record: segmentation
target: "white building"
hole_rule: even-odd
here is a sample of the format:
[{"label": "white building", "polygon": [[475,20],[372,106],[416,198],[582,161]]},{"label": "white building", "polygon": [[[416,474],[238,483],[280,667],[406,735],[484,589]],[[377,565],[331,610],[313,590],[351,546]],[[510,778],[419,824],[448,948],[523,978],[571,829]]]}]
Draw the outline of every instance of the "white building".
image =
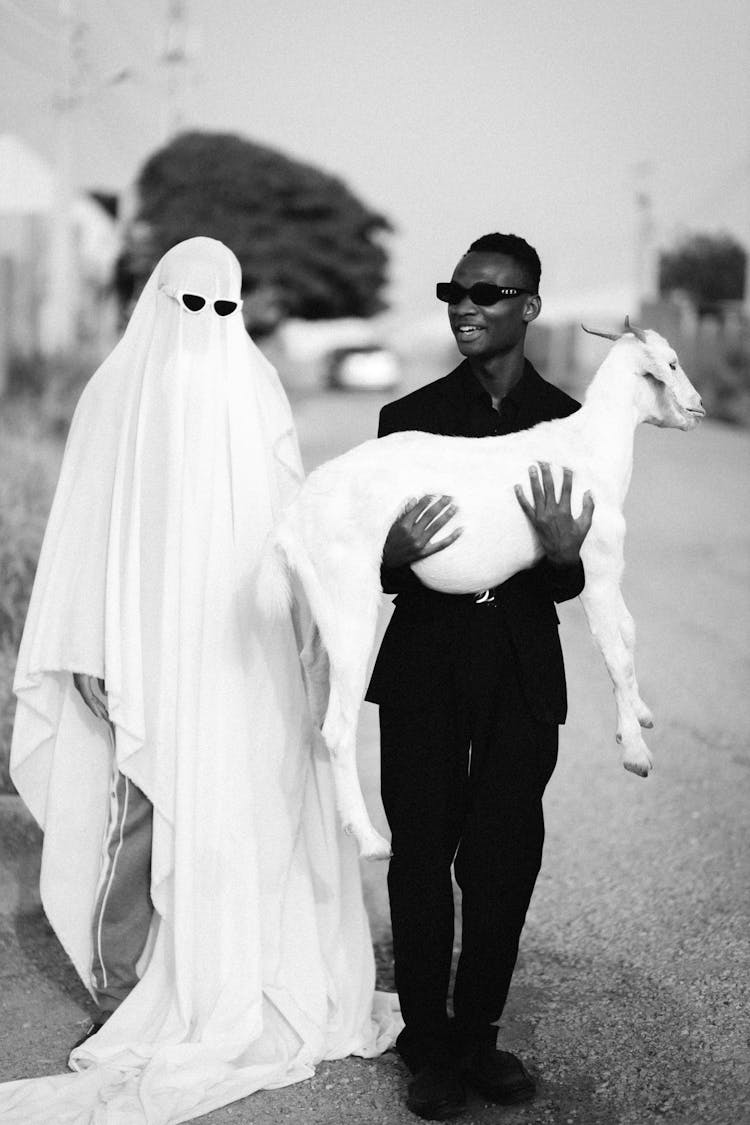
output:
[{"label": "white building", "polygon": [[[118,248],[116,222],[103,207],[86,195],[76,195],[70,205],[68,252],[62,272],[52,258],[60,243],[59,232],[66,217],[60,215],[58,183],[53,169],[18,137],[0,134],[0,364],[11,355],[50,354],[66,339],[73,346],[90,341],[95,343],[112,329],[112,302],[107,293]],[[54,285],[52,278],[66,278]]]}]

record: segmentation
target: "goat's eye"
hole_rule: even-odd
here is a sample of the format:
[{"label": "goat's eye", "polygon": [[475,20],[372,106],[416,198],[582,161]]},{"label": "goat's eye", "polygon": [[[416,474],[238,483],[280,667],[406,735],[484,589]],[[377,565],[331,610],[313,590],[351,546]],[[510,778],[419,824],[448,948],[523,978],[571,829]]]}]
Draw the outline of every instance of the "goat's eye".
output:
[{"label": "goat's eye", "polygon": [[669,364],[670,369],[674,371],[676,371],[677,367],[677,361],[675,360],[676,361],[671,361]]}]

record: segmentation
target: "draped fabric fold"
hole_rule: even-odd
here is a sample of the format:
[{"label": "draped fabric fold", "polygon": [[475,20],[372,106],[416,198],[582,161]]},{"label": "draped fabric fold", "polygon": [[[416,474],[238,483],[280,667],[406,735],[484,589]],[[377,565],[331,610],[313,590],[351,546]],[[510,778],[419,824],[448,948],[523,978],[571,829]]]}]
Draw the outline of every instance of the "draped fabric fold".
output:
[{"label": "draped fabric fold", "polygon": [[[169,250],[147,282],[122,339],[86,386],[73,419],[36,577],[14,683],[18,701],[11,762],[14,784],[45,831],[41,883],[44,910],[84,983],[91,989],[92,919],[113,763],[145,793],[154,807],[151,890],[156,915],[140,982],[103,1028],[70,1056],[76,1074],[15,1082],[0,1087],[2,1121],[182,1122],[261,1087],[279,1086],[310,1076],[317,1061],[354,1053],[375,1055],[390,1045],[399,1027],[388,998],[374,995],[374,966],[354,841],[339,832],[329,762],[311,728],[291,621],[269,623],[256,605],[253,572],[272,522],[303,479],[291,413],[277,375],[244,331],[240,312],[218,316],[213,301],[240,301],[240,265],[223,244],[198,237]],[[75,670],[105,679],[112,731],[88,711],[72,684]],[[207,298],[203,310],[191,314],[174,294],[187,291]]]}]

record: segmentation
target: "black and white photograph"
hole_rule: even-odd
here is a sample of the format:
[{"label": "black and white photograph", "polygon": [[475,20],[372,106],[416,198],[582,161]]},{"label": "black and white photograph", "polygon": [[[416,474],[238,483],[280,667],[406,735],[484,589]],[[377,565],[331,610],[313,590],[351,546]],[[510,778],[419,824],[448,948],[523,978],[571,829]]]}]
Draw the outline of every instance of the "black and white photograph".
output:
[{"label": "black and white photograph", "polygon": [[740,0],[578,0],[573,4],[396,0],[0,0],[0,1123],[15,1125],[393,1125],[442,1120],[479,1125],[750,1125],[750,7]]}]

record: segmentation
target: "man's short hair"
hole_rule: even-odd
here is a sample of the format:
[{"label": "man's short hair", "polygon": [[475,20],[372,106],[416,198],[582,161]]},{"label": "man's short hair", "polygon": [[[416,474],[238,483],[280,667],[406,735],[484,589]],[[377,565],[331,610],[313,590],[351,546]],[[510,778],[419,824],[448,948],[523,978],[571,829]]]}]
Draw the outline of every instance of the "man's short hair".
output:
[{"label": "man's short hair", "polygon": [[475,252],[489,252],[503,254],[513,259],[521,266],[524,273],[524,282],[534,293],[538,292],[541,274],[541,262],[535,249],[524,238],[511,234],[504,234],[497,232],[483,235],[472,243],[466,253]]}]

